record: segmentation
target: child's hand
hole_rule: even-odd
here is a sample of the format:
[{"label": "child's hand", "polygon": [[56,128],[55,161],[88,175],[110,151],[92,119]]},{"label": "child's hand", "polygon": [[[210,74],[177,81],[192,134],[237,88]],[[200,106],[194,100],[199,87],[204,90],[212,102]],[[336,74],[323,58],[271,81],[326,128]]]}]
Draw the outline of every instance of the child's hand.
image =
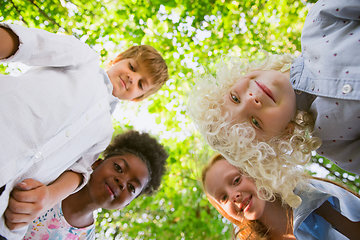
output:
[{"label": "child's hand", "polygon": [[48,187],[45,185],[35,180],[31,179],[25,179],[14,188],[11,194],[9,201],[9,205],[4,214],[5,218],[5,222],[9,229],[12,230],[18,229],[28,225],[35,219],[45,210],[51,207],[52,203]]}]

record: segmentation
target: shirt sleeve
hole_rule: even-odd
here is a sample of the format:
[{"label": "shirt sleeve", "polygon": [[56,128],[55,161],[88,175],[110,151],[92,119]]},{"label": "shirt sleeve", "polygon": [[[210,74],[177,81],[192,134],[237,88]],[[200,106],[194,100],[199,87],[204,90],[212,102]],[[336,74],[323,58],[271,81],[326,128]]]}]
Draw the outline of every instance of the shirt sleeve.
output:
[{"label": "shirt sleeve", "polygon": [[[360,17],[360,1],[356,0],[348,0],[344,1],[332,0],[323,0],[321,1],[319,0],[316,4],[317,7],[321,9],[321,11],[319,11],[319,17],[324,18],[329,18],[341,20],[353,20],[358,21],[360,20],[359,15]],[[316,13],[312,8],[309,12],[309,14],[312,12]]]},{"label": "shirt sleeve", "polygon": [[73,36],[50,33],[44,30],[32,28],[27,28],[22,26],[4,23],[0,23],[0,26],[10,28],[19,38],[19,48],[15,54],[6,59],[2,59],[1,62],[21,62],[29,66],[46,66],[59,67],[74,66],[88,62],[95,58],[99,59],[99,55],[86,44],[77,39]]},{"label": "shirt sleeve", "polygon": [[355,100],[359,100],[359,92],[354,90],[359,89],[360,85],[359,71],[360,53],[359,43],[360,35],[360,1],[356,0],[343,1],[329,0],[319,0],[309,11],[305,21],[301,39],[302,45],[302,54],[293,63],[291,67],[291,79],[294,89],[306,92],[313,95],[340,99]]},{"label": "shirt sleeve", "polygon": [[74,164],[70,166],[67,170],[82,174],[83,176],[83,180],[82,182],[77,188],[74,192],[76,192],[85,186],[89,180],[92,172],[92,165],[98,158],[98,157],[102,151],[104,151],[109,144],[111,140],[111,138],[105,140],[100,143],[94,145],[90,150],[83,154],[81,158],[77,160]]}]

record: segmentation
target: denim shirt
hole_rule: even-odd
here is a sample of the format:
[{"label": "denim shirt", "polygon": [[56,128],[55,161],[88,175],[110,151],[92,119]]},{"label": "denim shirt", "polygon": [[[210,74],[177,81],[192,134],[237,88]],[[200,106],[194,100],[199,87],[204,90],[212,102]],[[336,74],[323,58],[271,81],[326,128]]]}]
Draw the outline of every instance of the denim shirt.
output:
[{"label": "denim shirt", "polygon": [[360,0],[354,0],[340,1],[336,0],[319,0],[310,10],[305,22],[302,34],[302,54],[294,60],[290,70],[291,75],[290,81],[296,91],[297,105],[298,109],[310,112],[315,120],[314,136],[321,138],[323,142],[322,146],[317,150],[318,154],[326,157],[345,170],[355,173],[360,174],[360,47]]},{"label": "denim shirt", "polygon": [[349,239],[332,227],[332,225],[313,211],[320,207],[325,201],[329,201],[332,207],[350,220],[354,222],[360,221],[360,199],[351,193],[342,188],[330,183],[313,179],[307,184],[296,188],[295,193],[302,198],[302,204],[296,209],[294,209],[294,219],[293,223],[294,227],[294,234],[297,239],[302,240],[336,240]]}]

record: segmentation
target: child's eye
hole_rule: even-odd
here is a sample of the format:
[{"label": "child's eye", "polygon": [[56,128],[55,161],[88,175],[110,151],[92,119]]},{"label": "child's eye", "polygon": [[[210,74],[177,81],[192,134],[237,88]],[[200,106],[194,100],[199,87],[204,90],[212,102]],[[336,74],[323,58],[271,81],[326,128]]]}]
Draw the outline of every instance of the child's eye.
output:
[{"label": "child's eye", "polygon": [[114,164],[115,170],[121,173],[122,173],[122,169],[121,166],[115,163]]},{"label": "child's eye", "polygon": [[239,176],[235,178],[233,185],[238,185],[240,181],[240,176]]},{"label": "child's eye", "polygon": [[128,184],[128,188],[130,192],[134,194],[135,192],[135,188],[132,184]]},{"label": "child's eye", "polygon": [[253,117],[251,119],[252,124],[256,127],[256,128],[261,129],[261,127],[258,121]]},{"label": "child's eye", "polygon": [[143,89],[143,85],[141,81],[139,81],[139,87],[142,91]]},{"label": "child's eye", "polygon": [[236,96],[231,93],[230,94],[230,100],[236,103],[240,103],[240,101]]},{"label": "child's eye", "polygon": [[129,63],[129,67],[131,71],[135,72],[135,69],[131,63]]},{"label": "child's eye", "polygon": [[227,195],[223,195],[220,200],[221,203],[226,203],[227,197]]}]

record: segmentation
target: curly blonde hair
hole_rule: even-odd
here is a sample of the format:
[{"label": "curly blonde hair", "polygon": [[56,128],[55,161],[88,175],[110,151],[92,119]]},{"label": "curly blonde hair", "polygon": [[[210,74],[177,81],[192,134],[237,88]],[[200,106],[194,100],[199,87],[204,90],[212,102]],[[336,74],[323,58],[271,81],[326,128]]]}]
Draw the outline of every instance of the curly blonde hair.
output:
[{"label": "curly blonde hair", "polygon": [[297,112],[293,119],[294,131],[290,133],[281,133],[276,137],[266,141],[260,141],[256,139],[255,131],[248,123],[231,124],[229,119],[230,113],[223,106],[225,102],[223,97],[238,80],[247,73],[258,70],[274,70],[283,72],[289,69],[294,58],[291,54],[271,55],[265,52],[267,58],[263,61],[251,61],[233,58],[226,62],[222,61],[217,67],[217,72],[215,76],[209,74],[198,79],[193,89],[189,94],[189,100],[187,112],[194,122],[197,128],[210,146],[222,154],[232,165],[242,168],[253,179],[259,191],[263,191],[267,193],[263,198],[270,201],[275,199],[275,193],[280,194],[282,199],[293,208],[300,205],[301,199],[292,192],[298,183],[304,178],[304,173],[300,167],[306,164],[310,159],[312,151],[317,149],[322,141],[318,138],[312,137],[311,133],[314,123],[310,114],[305,112]]}]

